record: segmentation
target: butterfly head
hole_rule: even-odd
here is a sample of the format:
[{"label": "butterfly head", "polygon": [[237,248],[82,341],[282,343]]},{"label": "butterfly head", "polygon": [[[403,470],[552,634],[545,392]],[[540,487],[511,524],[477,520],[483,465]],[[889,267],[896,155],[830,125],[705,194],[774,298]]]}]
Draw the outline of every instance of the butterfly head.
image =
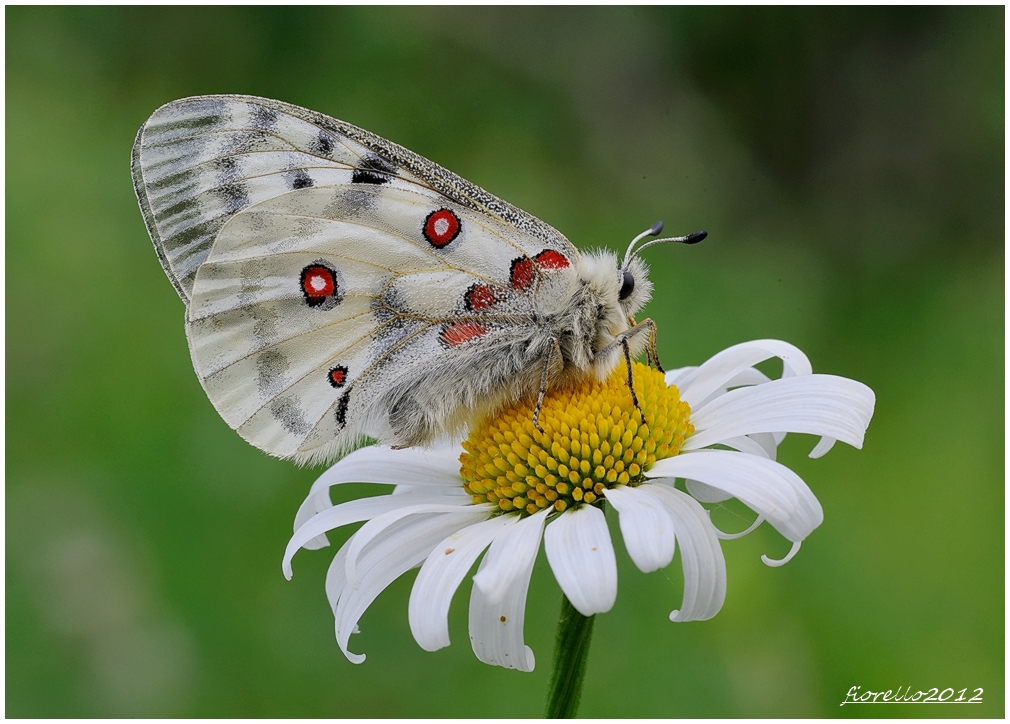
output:
[{"label": "butterfly head", "polygon": [[578,368],[596,357],[593,352],[607,347],[633,324],[634,315],[650,301],[653,285],[649,279],[649,268],[640,255],[641,251],[656,244],[671,242],[693,244],[702,241],[708,234],[703,231],[680,237],[654,239],[638,245],[644,238],[660,235],[663,226],[661,221],[632,240],[622,262],[608,250],[586,254],[581,257],[578,270],[581,291],[572,297],[573,309],[563,316],[578,321],[574,325],[575,329],[584,330],[586,336],[576,333],[575,337],[581,337],[587,341],[585,356],[573,351],[570,357]]},{"label": "butterfly head", "polygon": [[[616,276],[617,302],[624,318],[634,316],[650,299],[653,286],[648,277],[649,273],[648,265],[642,259],[634,258],[629,263],[627,267],[618,268]],[[610,275],[613,279],[613,270]]]}]

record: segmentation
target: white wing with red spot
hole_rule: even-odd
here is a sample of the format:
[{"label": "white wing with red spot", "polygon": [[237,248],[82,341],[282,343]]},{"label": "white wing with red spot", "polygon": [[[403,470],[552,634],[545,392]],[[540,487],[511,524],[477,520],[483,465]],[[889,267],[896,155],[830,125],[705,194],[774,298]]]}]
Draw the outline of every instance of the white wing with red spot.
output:
[{"label": "white wing with red spot", "polygon": [[467,368],[507,358],[513,362],[495,367],[499,375],[514,371],[537,338],[537,302],[546,286],[573,284],[575,248],[556,230],[412,152],[348,124],[287,104],[252,97],[216,96],[179,100],[156,111],[139,133],[133,155],[134,182],[145,220],[164,268],[187,305],[187,330],[196,371],[216,409],[245,439],[271,454],[303,460],[319,460],[351,447],[363,434],[409,445],[443,432],[450,405],[438,402],[453,375],[467,375],[473,385],[456,392],[456,406],[474,404],[473,396],[502,384],[491,372]]}]

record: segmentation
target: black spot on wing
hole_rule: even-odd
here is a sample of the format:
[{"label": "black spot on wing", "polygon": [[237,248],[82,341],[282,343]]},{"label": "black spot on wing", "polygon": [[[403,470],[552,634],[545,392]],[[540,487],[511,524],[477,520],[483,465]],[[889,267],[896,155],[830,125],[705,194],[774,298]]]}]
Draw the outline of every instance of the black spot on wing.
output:
[{"label": "black spot on wing", "polygon": [[222,201],[226,214],[234,214],[250,205],[250,198],[246,186],[240,182],[226,184],[211,191],[211,193]]},{"label": "black spot on wing", "polygon": [[349,401],[350,388],[341,395],[336,405],[335,413],[335,420],[339,430],[346,426],[346,417]]},{"label": "black spot on wing", "polygon": [[352,183],[363,183],[379,185],[389,182],[389,177],[369,171],[360,169],[356,169],[352,175]]},{"label": "black spot on wing", "polygon": [[352,183],[365,183],[379,185],[389,182],[391,176],[395,175],[396,169],[389,163],[375,154],[370,154],[363,158],[359,167],[352,173]]},{"label": "black spot on wing", "polygon": [[362,187],[336,192],[330,202],[324,208],[323,213],[329,218],[357,218],[371,211],[375,206],[379,198],[374,192],[366,191]]},{"label": "black spot on wing", "polygon": [[334,143],[330,135],[324,131],[320,131],[318,135],[308,144],[308,148],[311,153],[321,156],[329,157],[333,151]]},{"label": "black spot on wing", "polygon": [[282,397],[271,403],[269,409],[273,416],[290,434],[301,437],[305,435],[310,431],[312,426],[305,419],[299,401],[293,397]]},{"label": "black spot on wing", "polygon": [[214,161],[214,167],[217,173],[217,179],[219,184],[233,183],[242,180],[242,176],[238,162],[234,156],[227,156]]},{"label": "black spot on wing", "polygon": [[288,180],[291,188],[295,190],[305,188],[311,187],[315,184],[305,169],[296,169],[288,175]]},{"label": "black spot on wing", "polygon": [[282,353],[275,350],[266,350],[256,358],[257,376],[257,387],[263,395],[269,397],[283,390],[286,380],[286,373],[290,365],[288,358]]},{"label": "black spot on wing", "polygon": [[250,117],[253,127],[260,130],[270,130],[276,124],[278,116],[277,112],[271,109],[261,106],[254,106]]}]

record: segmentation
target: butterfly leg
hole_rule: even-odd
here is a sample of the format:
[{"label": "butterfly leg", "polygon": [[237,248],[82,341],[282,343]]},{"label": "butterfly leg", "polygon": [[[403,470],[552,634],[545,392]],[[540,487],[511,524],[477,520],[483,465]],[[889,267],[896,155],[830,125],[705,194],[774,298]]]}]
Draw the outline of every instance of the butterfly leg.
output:
[{"label": "butterfly leg", "polygon": [[656,346],[657,338],[657,329],[653,320],[649,319],[644,320],[640,324],[636,322],[633,316],[629,315],[627,319],[630,328],[629,332],[636,329],[641,326],[649,328],[649,338],[646,350],[648,364],[659,371],[665,373],[665,371],[660,362]]},{"label": "butterfly leg", "polygon": [[650,364],[660,372],[665,374],[665,371],[660,361],[656,345],[657,341],[657,328],[655,323],[650,319],[646,319],[640,324],[644,326],[648,324],[649,330],[649,340],[647,348],[647,354]]},{"label": "butterfly leg", "polygon": [[602,357],[616,350],[619,345],[623,351],[627,372],[627,382],[636,409],[642,412],[633,384],[633,375],[632,358],[630,346],[630,340],[645,331],[649,331],[649,341],[646,349],[649,362],[662,371],[655,348],[656,330],[655,322],[649,318],[632,326],[619,337],[596,353],[596,357]]},{"label": "butterfly leg", "polygon": [[553,356],[556,352],[560,358],[561,352],[560,345],[557,338],[552,337],[550,341],[546,355],[545,355],[537,401],[533,413],[533,425],[539,432],[545,433],[539,423],[539,417],[546,391],[547,381],[550,364]]},{"label": "butterfly leg", "polygon": [[632,397],[633,404],[638,411],[644,415],[638,400],[633,384],[633,373],[632,360],[630,351],[630,347],[627,336],[622,336],[620,340],[621,346],[623,350],[626,364],[627,374],[627,384]]}]

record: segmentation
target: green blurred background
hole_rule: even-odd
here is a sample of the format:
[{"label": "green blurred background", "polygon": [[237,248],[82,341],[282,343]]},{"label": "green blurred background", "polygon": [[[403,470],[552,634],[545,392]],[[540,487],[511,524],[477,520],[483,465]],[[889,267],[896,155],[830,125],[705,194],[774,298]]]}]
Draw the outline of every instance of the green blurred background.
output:
[{"label": "green blurred background", "polygon": [[[338,652],[322,584],[332,550],[300,553],[289,584],[279,565],[296,508],[319,471],[272,460],[242,442],[216,415],[193,374],[183,332],[183,307],[156,261],[130,186],[129,153],[136,130],[157,106],[181,96],[246,92],[292,102],[350,121],[409,147],[544,219],[582,247],[619,247],[661,217],[671,232],[710,231],[704,245],[649,252],[657,292],[646,312],[659,322],[661,356],[668,367],[695,364],[734,342],[767,337],[786,339],[808,352],[816,371],[855,377],[877,391],[877,410],[861,452],[841,445],[820,461],[805,458],[814,439],[790,437],[780,458],[801,474],[824,505],[825,521],[787,567],[767,569],[758,556],[784,554],[789,544],[766,525],[745,539],[724,543],[730,585],[724,610],[708,623],[671,624],[682,586],[677,560],[666,572],[641,575],[618,543],[620,586],[616,607],[597,619],[582,716],[1002,716],[1004,712],[1004,9],[863,9],[99,9],[47,7],[6,9],[6,392],[6,714],[19,717],[162,717],[538,716],[542,712],[560,593],[543,559],[537,563],[525,628],[539,666],[527,675],[480,664],[466,642],[466,582],[450,611],[453,646],[427,654],[412,641],[406,619],[411,572],[385,592],[366,614],[352,645],[369,659],[355,667]],[[972,706],[838,706],[850,688],[984,688],[984,704]],[[372,491],[350,485],[339,500]],[[744,527],[721,509],[724,527]]]}]

